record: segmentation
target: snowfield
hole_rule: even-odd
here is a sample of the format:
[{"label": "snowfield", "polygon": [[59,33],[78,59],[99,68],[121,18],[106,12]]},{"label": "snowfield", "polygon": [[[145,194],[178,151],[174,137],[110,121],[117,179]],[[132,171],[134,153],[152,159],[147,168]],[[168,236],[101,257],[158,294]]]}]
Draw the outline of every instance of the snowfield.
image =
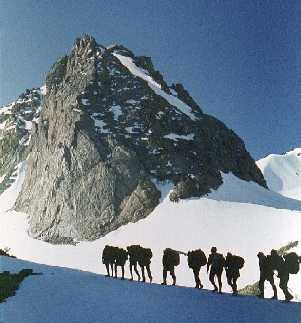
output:
[{"label": "snowfield", "polygon": [[116,322],[129,323],[139,322],[148,323],[201,322],[228,323],[232,322],[249,323],[271,323],[275,322],[282,323],[295,323],[300,321],[301,307],[299,303],[283,304],[276,301],[258,299],[254,297],[239,296],[235,298],[229,295],[219,295],[203,290],[197,290],[190,288],[162,286],[117,280],[87,272],[57,267],[51,267],[0,256],[1,267],[11,272],[18,272],[24,268],[30,268],[41,275],[27,277],[22,283],[15,297],[8,298],[5,303],[0,304],[0,321],[7,323],[96,323]]},{"label": "snowfield", "polygon": [[[76,245],[54,245],[41,241],[33,239],[27,235],[27,215],[11,210],[22,184],[26,167],[23,162],[18,168],[18,176],[13,185],[0,196],[1,211],[0,216],[0,247],[11,247],[11,253],[19,258],[45,264],[79,269],[96,273],[105,273],[105,269],[101,262],[101,253],[106,244],[125,247],[131,244],[138,244],[152,248],[154,256],[152,260],[152,269],[155,283],[160,283],[162,279],[162,268],[161,261],[164,248],[169,247],[186,252],[192,249],[201,248],[208,254],[212,245],[216,246],[220,252],[224,253],[228,251],[243,256],[246,262],[238,282],[239,288],[258,280],[259,273],[257,255],[258,251],[268,252],[273,248],[279,248],[291,241],[300,240],[301,216],[301,202],[287,198],[263,188],[254,183],[242,181],[231,174],[223,174],[224,183],[217,191],[210,194],[205,198],[191,199],[174,203],[169,201],[168,194],[171,188],[170,184],[156,183],[163,193],[162,201],[147,218],[124,226],[100,239],[92,242],[81,242]],[[187,260],[185,256],[181,256],[181,264],[176,268],[177,284],[183,286],[194,286],[193,274],[187,265]],[[301,297],[301,272],[297,275],[291,275],[289,286],[298,302]],[[205,287],[211,289],[204,267],[201,272],[201,279]],[[224,291],[230,291],[228,287],[224,279]],[[301,244],[295,250],[301,255]],[[267,285],[267,296],[271,295],[271,290]],[[129,277],[128,267],[125,275]],[[278,296],[283,297],[281,290]]]},{"label": "snowfield", "polygon": [[297,148],[282,155],[276,155],[272,154],[262,159],[257,162],[258,167],[260,168],[267,182],[270,189],[283,195],[289,197],[301,200],[301,148]]}]

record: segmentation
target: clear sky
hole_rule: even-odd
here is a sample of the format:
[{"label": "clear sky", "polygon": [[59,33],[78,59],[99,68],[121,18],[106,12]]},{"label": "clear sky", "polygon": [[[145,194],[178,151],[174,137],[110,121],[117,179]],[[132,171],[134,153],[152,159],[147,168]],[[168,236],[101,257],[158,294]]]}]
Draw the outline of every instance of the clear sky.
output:
[{"label": "clear sky", "polygon": [[173,0],[122,0],[118,1],[84,0],[0,0],[0,105],[7,103],[15,98],[27,88],[41,85],[47,72],[56,59],[70,50],[76,37],[86,33],[93,35],[99,44],[108,45],[114,43],[120,43],[132,50],[135,54],[151,56],[155,65],[169,82],[182,82],[206,113],[214,115],[224,122],[243,138],[249,151],[257,159],[271,153],[280,153],[301,145],[301,1],[255,1]]}]

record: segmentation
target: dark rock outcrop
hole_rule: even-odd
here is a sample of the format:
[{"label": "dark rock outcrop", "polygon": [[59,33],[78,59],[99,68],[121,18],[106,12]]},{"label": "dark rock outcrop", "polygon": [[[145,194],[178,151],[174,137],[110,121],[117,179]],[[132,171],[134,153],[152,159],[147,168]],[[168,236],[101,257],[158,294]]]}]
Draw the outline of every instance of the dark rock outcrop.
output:
[{"label": "dark rock outcrop", "polygon": [[[136,221],[148,215],[159,202],[160,192],[154,183],[167,180],[174,183],[174,190],[170,196],[172,200],[201,196],[218,187],[222,182],[221,172],[232,172],[242,179],[266,186],[264,178],[246,149],[242,140],[222,123],[214,118],[204,114],[182,85],[168,86],[159,72],[155,70],[150,59],[145,57],[135,57],[133,53],[122,46],[105,47],[100,45],[89,35],[76,40],[70,55],[63,57],[53,66],[46,79],[47,92],[38,125],[33,129],[29,147],[26,178],[15,208],[30,214],[30,234],[34,237],[55,243],[97,238],[127,223]],[[137,76],[130,67],[140,68],[145,77]],[[122,59],[133,64],[127,66]]]}]

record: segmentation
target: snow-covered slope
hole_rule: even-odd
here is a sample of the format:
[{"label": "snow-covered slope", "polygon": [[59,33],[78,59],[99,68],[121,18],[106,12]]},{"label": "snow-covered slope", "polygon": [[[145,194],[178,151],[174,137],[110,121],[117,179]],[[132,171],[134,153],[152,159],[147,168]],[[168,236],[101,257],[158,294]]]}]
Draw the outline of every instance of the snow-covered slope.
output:
[{"label": "snow-covered slope", "polygon": [[296,199],[301,200],[301,148],[297,148],[282,155],[278,155],[272,154],[256,162],[259,168],[260,168],[265,178],[270,189],[283,195],[289,197]]},{"label": "snow-covered slope", "polygon": [[16,170],[14,174],[14,180],[10,188],[6,190],[1,194],[0,201],[1,201],[0,212],[6,212],[13,208],[16,198],[20,192],[25,175],[26,161],[19,163],[16,168]]},{"label": "snow-covered slope", "polygon": [[[51,265],[56,265],[90,271],[97,273],[105,273],[105,269],[101,262],[101,252],[106,244],[125,246],[138,243],[153,250],[152,268],[155,282],[161,282],[162,276],[162,268],[161,261],[163,249],[169,247],[185,251],[197,248],[202,248],[208,253],[212,245],[216,245],[219,251],[225,253],[229,251],[243,256],[246,260],[239,282],[239,288],[258,280],[258,261],[256,256],[259,251],[269,252],[273,248],[279,248],[291,241],[300,240],[301,214],[300,210],[301,202],[289,199],[270,191],[262,189],[259,185],[242,181],[229,174],[224,176],[224,184],[215,192],[204,198],[184,200],[177,203],[170,202],[167,196],[171,186],[167,183],[163,185],[157,183],[165,197],[154,211],[146,218],[135,223],[129,224],[93,242],[82,242],[76,245],[52,245],[48,243],[30,238],[26,232],[28,223],[26,215],[12,211],[0,212],[0,247],[11,247],[11,253],[23,259]],[[193,273],[188,269],[186,257],[182,256],[180,266],[176,268],[178,285],[194,286]],[[10,205],[20,188],[25,165],[21,165],[18,179],[0,198],[0,205],[4,204],[6,199],[10,196]],[[300,299],[301,291],[301,274],[291,276],[290,287],[296,295],[296,300]],[[201,273],[201,278],[206,288],[211,288],[204,268]],[[224,280],[225,290],[230,290]],[[300,246],[297,252],[301,254]]]},{"label": "snow-covered slope", "polygon": [[253,322],[269,323],[273,322],[292,323],[298,322],[301,308],[300,304],[293,304],[289,305],[267,300],[260,300],[255,297],[239,296],[235,298],[229,295],[217,295],[207,291],[201,291],[189,288],[167,287],[125,281],[115,280],[91,273],[68,269],[35,264],[5,257],[0,257],[0,262],[3,269],[13,272],[17,272],[24,268],[30,268],[43,275],[30,276],[22,283],[15,296],[10,298],[4,303],[0,305],[0,312],[1,322],[44,323],[57,323],[66,322],[70,323],[127,322],[131,323],[140,322],[162,322],[166,323],[181,322],[225,322]]}]

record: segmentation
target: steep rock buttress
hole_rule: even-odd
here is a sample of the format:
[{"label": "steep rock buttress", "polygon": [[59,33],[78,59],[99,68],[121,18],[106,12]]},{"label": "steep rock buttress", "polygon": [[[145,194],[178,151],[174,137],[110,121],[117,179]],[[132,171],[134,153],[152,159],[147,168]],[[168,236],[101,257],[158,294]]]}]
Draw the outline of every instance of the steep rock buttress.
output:
[{"label": "steep rock buttress", "polygon": [[154,183],[167,180],[175,185],[170,196],[172,200],[201,196],[218,187],[222,182],[221,172],[231,172],[240,178],[266,186],[264,178],[246,149],[242,140],[221,122],[203,112],[181,84],[167,85],[159,71],[156,71],[149,57],[137,57],[130,51],[122,46],[102,47],[89,35],[76,40],[71,53],[56,62],[46,78],[47,93],[44,98],[41,114],[32,131],[28,151],[26,178],[16,204],[16,208],[30,215],[29,233],[34,237],[55,243],[67,243],[76,240],[93,240],[127,223],[136,221],[148,215],[159,204],[160,192]]}]

